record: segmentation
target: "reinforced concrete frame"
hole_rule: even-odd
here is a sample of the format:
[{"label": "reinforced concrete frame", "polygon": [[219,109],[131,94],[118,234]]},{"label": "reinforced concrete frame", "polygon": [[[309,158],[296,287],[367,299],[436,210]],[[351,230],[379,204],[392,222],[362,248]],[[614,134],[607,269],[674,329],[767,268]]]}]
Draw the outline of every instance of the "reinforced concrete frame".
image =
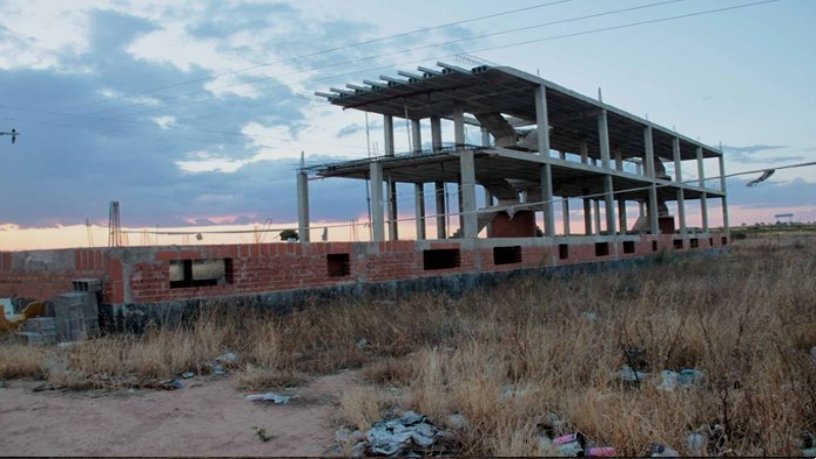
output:
[{"label": "reinforced concrete frame", "polygon": [[[487,227],[487,237],[503,237],[491,228],[497,215],[505,213],[512,222],[514,214],[523,211],[541,212],[543,227],[537,233],[544,238],[600,237],[614,240],[626,234],[678,234],[683,241],[693,234],[709,234],[708,199],[721,199],[723,232],[728,235],[728,217],[724,162],[721,151],[595,99],[589,98],[544,79],[509,67],[480,66],[468,69],[440,62],[437,69],[419,67],[419,73],[398,72],[404,79],[381,76],[382,82],[363,81],[367,86],[348,84],[348,88],[316,93],[335,105],[383,115],[384,156],[315,166],[298,170],[298,203],[301,240],[307,244],[309,223],[307,175],[368,179],[370,184],[372,231],[374,242],[389,240],[398,240],[398,210],[396,188],[398,183],[414,184],[416,239],[430,239],[426,230],[425,191],[433,183],[437,239],[477,240]],[[409,120],[412,151],[400,155],[394,152],[394,116]],[[450,235],[446,184],[454,184],[457,190],[459,230]],[[583,235],[571,232],[569,199],[581,199],[584,228]],[[706,186],[705,158],[718,159],[720,186],[712,189]],[[686,201],[700,201],[701,227],[690,229],[686,217]],[[430,119],[431,149],[423,152],[421,140],[421,120]],[[441,119],[453,121],[453,142],[443,143]],[[468,143],[465,127],[469,125],[478,127],[481,137],[479,145]],[[683,180],[684,162],[696,161],[697,178]],[[639,213],[634,225],[627,216],[628,202],[637,202]],[[486,206],[477,210],[476,199],[478,185],[483,188]],[[556,231],[555,202],[561,202],[561,232]],[[668,202],[676,202],[677,222],[669,213]],[[667,173],[665,163],[673,167],[672,176]]]}]

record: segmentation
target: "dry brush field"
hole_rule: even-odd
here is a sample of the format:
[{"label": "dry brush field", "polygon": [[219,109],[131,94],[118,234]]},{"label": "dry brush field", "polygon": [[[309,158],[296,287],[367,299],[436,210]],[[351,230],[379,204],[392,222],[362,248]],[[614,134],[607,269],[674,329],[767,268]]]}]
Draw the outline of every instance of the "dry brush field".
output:
[{"label": "dry brush field", "polygon": [[[152,328],[140,336],[113,335],[66,347],[25,348],[9,344],[0,345],[0,379],[40,378],[67,390],[137,387],[187,371],[206,373],[212,360],[229,348],[242,358],[234,367],[236,388],[259,390],[298,384],[308,378],[348,368],[360,368],[368,383],[345,393],[338,401],[338,425],[364,429],[387,414],[412,409],[444,427],[451,414],[461,414],[467,422],[457,428],[455,453],[467,455],[538,455],[538,437],[555,415],[565,422],[554,433],[579,431],[598,444],[614,446],[621,455],[647,455],[650,443],[666,444],[684,454],[801,455],[803,436],[816,431],[816,365],[809,352],[816,344],[816,237],[803,234],[742,240],[725,256],[674,257],[664,254],[655,264],[551,278],[525,276],[496,289],[476,291],[456,300],[434,292],[404,300],[348,299],[313,304],[292,313],[278,316],[248,308],[235,315],[236,304],[212,304],[186,327]],[[693,388],[659,391],[653,378],[665,369],[678,370],[696,367],[706,378]],[[615,374],[625,364],[651,375],[638,383],[622,382]],[[709,437],[702,452],[687,449],[687,434],[705,429]]]}]

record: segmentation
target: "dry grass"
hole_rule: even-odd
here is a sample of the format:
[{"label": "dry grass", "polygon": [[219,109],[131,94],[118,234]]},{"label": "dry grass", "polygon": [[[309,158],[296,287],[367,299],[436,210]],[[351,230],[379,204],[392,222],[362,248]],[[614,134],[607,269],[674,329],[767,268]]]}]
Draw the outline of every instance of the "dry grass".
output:
[{"label": "dry grass", "polygon": [[[660,264],[552,279],[531,276],[490,291],[478,291],[456,301],[432,291],[406,301],[336,300],[329,304],[314,304],[281,317],[255,310],[234,315],[235,305],[224,304],[206,308],[195,322],[184,327],[153,329],[141,336],[106,337],[64,349],[29,349],[0,346],[0,377],[47,377],[52,383],[77,388],[126,385],[192,370],[206,373],[209,362],[228,348],[242,357],[237,369],[239,387],[258,389],[280,387],[291,374],[331,372],[343,368],[365,366],[365,379],[384,386],[400,386],[406,396],[397,400],[382,389],[362,388],[343,394],[340,411],[345,424],[364,429],[395,404],[421,412],[442,425],[449,414],[462,413],[469,423],[459,432],[463,455],[537,455],[537,438],[542,417],[555,412],[567,422],[557,432],[579,430],[596,442],[615,446],[621,455],[642,455],[650,442],[665,443],[687,455],[686,436],[690,431],[720,423],[726,432],[720,444],[707,444],[707,455],[728,448],[741,455],[798,455],[800,433],[816,431],[816,368],[807,351],[816,344],[816,236],[796,236],[742,241],[731,254],[720,257],[664,258]],[[695,367],[707,373],[706,383],[696,389],[662,392],[650,380],[631,388],[614,379],[615,370],[627,363],[649,372]]]}]

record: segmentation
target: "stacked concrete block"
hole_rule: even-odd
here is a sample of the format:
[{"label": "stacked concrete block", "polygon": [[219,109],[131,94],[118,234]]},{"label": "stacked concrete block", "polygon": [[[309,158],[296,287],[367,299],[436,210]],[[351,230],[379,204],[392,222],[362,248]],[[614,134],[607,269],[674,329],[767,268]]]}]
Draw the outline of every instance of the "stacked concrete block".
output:
[{"label": "stacked concrete block", "polygon": [[55,344],[57,338],[55,318],[47,317],[39,317],[26,320],[22,331],[16,334],[22,341],[29,345],[48,345]]},{"label": "stacked concrete block", "polygon": [[56,324],[57,337],[59,341],[74,341],[99,336],[99,317],[96,293],[84,291],[78,291],[58,295],[54,300],[54,317]]}]

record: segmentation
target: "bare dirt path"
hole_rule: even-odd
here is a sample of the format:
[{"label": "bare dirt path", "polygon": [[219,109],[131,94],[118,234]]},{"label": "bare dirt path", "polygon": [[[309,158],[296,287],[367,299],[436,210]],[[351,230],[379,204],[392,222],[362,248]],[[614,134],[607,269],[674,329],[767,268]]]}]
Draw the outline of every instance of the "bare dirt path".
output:
[{"label": "bare dirt path", "polygon": [[[34,392],[30,389],[37,384],[14,380],[7,389],[0,389],[0,430],[3,434],[0,454],[16,456],[94,456],[141,455],[154,456],[178,455],[197,456],[317,456],[331,454],[336,429],[332,422],[339,394],[357,384],[357,372],[347,371],[338,374],[320,377],[295,391],[298,396],[289,405],[271,405],[254,403],[243,399],[243,393],[236,390],[230,378],[208,380],[196,378],[184,381],[188,385],[185,389],[173,391],[137,391],[72,393],[58,391]],[[260,441],[253,426],[261,427],[274,437],[267,442]]]}]

